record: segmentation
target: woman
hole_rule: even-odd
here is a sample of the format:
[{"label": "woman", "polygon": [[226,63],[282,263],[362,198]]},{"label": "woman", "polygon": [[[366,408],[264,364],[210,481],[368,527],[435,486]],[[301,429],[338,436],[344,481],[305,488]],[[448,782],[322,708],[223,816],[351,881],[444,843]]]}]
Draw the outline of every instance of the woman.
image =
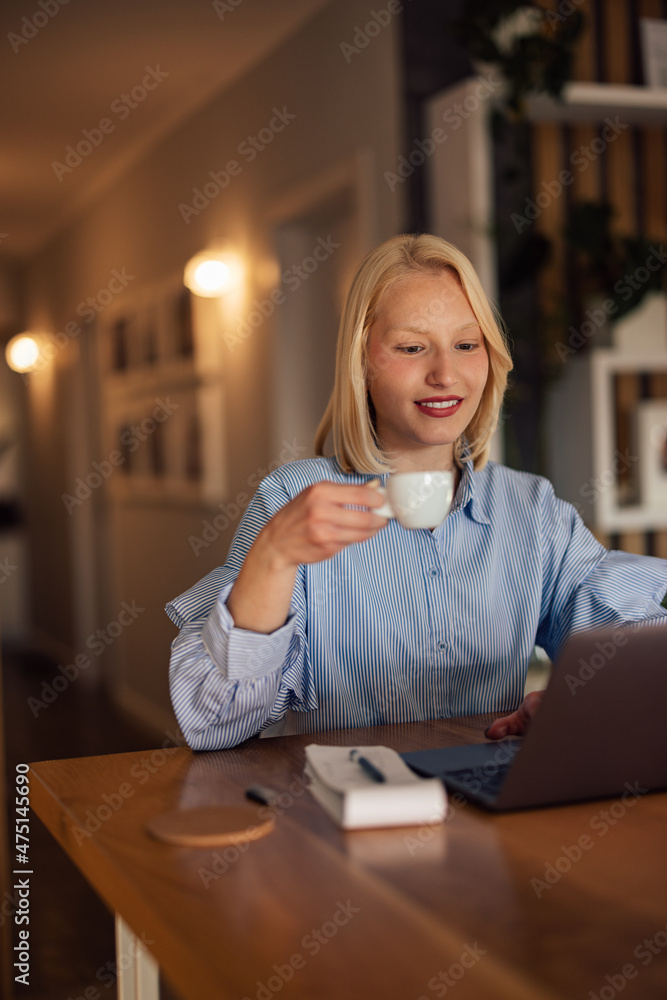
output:
[{"label": "woman", "polygon": [[[319,456],[331,431],[335,457],[297,461],[279,468],[260,485],[239,526],[225,564],[166,607],[181,632],[173,643],[170,675],[173,705],[188,744],[198,750],[226,748],[281,722],[285,731],[301,732],[508,710],[487,732],[493,739],[524,730],[540,696],[522,700],[527,665],[536,642],[554,659],[573,630],[643,621],[667,622],[660,601],[667,587],[667,562],[605,550],[586,529],[573,507],[556,499],[548,481],[486,461],[511,364],[503,337],[471,263],[451,245],[436,237],[403,235],[390,239],[366,256],[353,281],[340,326],[334,391],[315,439]],[[384,502],[373,487],[391,471],[451,470],[456,480],[451,512],[437,529],[409,530],[372,512]]]}]

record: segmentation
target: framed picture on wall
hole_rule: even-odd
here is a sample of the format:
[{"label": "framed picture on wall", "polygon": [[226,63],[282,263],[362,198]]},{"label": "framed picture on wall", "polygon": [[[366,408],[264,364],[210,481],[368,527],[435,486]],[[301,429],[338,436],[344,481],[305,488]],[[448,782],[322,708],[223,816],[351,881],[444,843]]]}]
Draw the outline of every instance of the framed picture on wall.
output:
[{"label": "framed picture on wall", "polygon": [[188,289],[181,288],[171,299],[170,305],[172,310],[171,323],[173,340],[172,345],[173,354],[176,359],[185,359],[193,357],[195,350],[195,343],[192,306],[192,296]]},{"label": "framed picture on wall", "polygon": [[641,499],[642,506],[652,509],[667,510],[667,399],[657,399],[643,402],[637,408],[637,443],[639,462]]},{"label": "framed picture on wall", "polygon": [[141,330],[142,364],[148,366],[154,366],[160,361],[159,311],[158,305],[150,303],[144,310],[143,321]]},{"label": "framed picture on wall", "polygon": [[113,371],[118,372],[123,372],[127,370],[129,366],[129,321],[127,316],[122,315],[115,319],[111,331],[111,363]]},{"label": "framed picture on wall", "polygon": [[114,454],[117,471],[108,481],[112,496],[119,501],[147,500],[168,503],[217,504],[228,495],[224,379],[219,357],[220,323],[218,312],[201,308],[183,284],[180,273],[109,309],[99,324],[99,358],[102,392],[102,415],[105,449]]}]

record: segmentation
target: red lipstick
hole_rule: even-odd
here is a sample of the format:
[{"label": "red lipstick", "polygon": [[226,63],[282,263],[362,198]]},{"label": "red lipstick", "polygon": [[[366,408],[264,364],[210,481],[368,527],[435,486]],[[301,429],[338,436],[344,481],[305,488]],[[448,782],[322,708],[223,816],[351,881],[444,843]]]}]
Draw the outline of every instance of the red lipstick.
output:
[{"label": "red lipstick", "polygon": [[[462,397],[454,396],[434,396],[415,401],[415,405],[420,412],[427,416],[438,419],[448,417],[458,412],[463,401]],[[427,404],[437,404],[435,405],[425,405]]]}]

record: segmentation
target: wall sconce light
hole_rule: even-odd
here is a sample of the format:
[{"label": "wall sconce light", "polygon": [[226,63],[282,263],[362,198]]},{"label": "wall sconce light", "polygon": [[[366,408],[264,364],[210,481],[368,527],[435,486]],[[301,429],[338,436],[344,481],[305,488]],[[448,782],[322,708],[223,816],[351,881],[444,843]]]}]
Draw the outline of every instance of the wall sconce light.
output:
[{"label": "wall sconce light", "polygon": [[8,366],[13,370],[19,373],[31,372],[40,366],[41,357],[43,346],[43,336],[23,332],[10,339],[6,346],[5,355]]},{"label": "wall sconce light", "polygon": [[205,297],[220,297],[239,285],[242,277],[242,267],[237,255],[227,250],[210,249],[198,253],[191,258],[186,265],[184,272],[184,283],[194,294]]}]

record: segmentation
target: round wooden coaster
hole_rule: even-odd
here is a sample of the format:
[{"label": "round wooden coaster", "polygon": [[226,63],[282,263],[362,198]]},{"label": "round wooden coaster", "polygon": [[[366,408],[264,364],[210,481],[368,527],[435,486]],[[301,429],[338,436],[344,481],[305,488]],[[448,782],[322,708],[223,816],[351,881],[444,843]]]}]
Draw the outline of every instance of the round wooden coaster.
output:
[{"label": "round wooden coaster", "polygon": [[189,809],[178,809],[159,815],[146,824],[147,831],[155,838],[173,845],[195,847],[207,847],[242,843],[259,839],[269,833],[274,828],[274,817],[270,816],[263,820],[259,818],[257,811],[253,806],[218,806]]}]

